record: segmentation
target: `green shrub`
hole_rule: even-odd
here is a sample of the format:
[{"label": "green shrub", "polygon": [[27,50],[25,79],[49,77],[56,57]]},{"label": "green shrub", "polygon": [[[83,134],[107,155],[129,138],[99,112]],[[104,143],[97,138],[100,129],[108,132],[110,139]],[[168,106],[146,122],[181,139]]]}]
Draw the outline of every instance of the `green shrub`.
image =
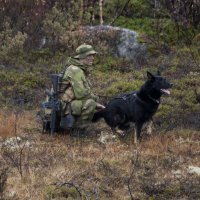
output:
[{"label": "green shrub", "polygon": [[16,32],[12,29],[9,20],[4,22],[4,30],[0,32],[0,58],[1,62],[5,64],[10,63],[15,63],[15,62],[21,55],[23,51],[24,44],[27,38],[27,34],[25,33],[19,32],[21,31]]},{"label": "green shrub", "polygon": [[115,96],[115,95],[124,93],[137,90],[142,84],[142,82],[140,81],[127,82],[121,81],[120,81],[113,83],[112,86],[108,87],[106,90],[106,94],[108,95]]},{"label": "green shrub", "polygon": [[[151,6],[149,2],[144,0],[130,0],[128,4],[125,8],[125,9],[121,14],[124,16],[132,18],[135,17],[141,17],[152,16],[152,14],[151,10],[152,10]],[[126,3],[128,1],[124,0],[111,0],[113,1],[109,1],[105,2],[104,9],[104,15],[106,19],[106,21],[111,21],[116,14],[116,12],[119,13]]]},{"label": "green shrub", "polygon": [[72,199],[82,199],[78,190],[74,187],[67,184],[66,185],[58,187],[54,186],[48,186],[46,189],[46,194],[48,198],[53,199],[64,199],[62,200],[67,199],[65,200]]}]

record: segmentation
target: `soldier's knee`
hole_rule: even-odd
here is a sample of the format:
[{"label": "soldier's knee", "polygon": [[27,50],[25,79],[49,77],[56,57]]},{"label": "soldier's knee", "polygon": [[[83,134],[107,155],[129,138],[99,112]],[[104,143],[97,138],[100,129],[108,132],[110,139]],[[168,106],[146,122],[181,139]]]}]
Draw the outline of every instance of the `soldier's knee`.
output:
[{"label": "soldier's knee", "polygon": [[88,99],[88,101],[87,99],[83,105],[82,111],[83,110],[91,110],[91,111],[95,110],[96,106],[96,102],[92,99]]}]

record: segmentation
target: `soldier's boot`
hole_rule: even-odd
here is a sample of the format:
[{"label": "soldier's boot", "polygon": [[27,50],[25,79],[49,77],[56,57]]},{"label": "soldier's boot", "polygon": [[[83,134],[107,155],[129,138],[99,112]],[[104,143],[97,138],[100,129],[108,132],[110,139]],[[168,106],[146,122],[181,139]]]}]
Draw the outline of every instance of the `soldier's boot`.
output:
[{"label": "soldier's boot", "polygon": [[74,128],[70,131],[70,135],[73,137],[87,137],[87,130],[84,128]]},{"label": "soldier's boot", "polygon": [[66,130],[70,130],[74,127],[75,121],[75,119],[73,115],[69,114],[61,118],[60,125],[60,127]]}]

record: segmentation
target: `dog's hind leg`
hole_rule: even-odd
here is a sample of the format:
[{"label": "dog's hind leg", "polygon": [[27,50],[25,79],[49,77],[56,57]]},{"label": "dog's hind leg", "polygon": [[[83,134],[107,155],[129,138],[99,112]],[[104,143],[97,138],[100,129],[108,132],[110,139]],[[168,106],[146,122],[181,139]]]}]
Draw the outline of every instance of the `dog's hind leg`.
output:
[{"label": "dog's hind leg", "polygon": [[135,127],[134,140],[135,145],[136,144],[138,140],[139,138],[140,140],[140,136],[143,123],[141,123],[137,122],[136,124],[135,122]]}]

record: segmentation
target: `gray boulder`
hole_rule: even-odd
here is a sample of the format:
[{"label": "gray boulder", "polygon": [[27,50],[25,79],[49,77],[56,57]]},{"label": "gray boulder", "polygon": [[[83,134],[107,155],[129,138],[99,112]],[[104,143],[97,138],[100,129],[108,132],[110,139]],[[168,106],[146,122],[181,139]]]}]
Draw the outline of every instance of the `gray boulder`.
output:
[{"label": "gray boulder", "polygon": [[87,26],[82,29],[88,32],[88,36],[92,37],[98,35],[96,34],[101,35],[102,33],[106,34],[107,33],[113,32],[115,36],[114,41],[114,42],[110,43],[112,49],[114,49],[113,53],[115,54],[113,55],[131,60],[134,60],[140,57],[146,58],[145,57],[147,56],[147,52],[145,44],[140,43],[137,41],[138,33],[132,30],[124,28],[110,26],[108,25],[101,25],[97,26]]}]

